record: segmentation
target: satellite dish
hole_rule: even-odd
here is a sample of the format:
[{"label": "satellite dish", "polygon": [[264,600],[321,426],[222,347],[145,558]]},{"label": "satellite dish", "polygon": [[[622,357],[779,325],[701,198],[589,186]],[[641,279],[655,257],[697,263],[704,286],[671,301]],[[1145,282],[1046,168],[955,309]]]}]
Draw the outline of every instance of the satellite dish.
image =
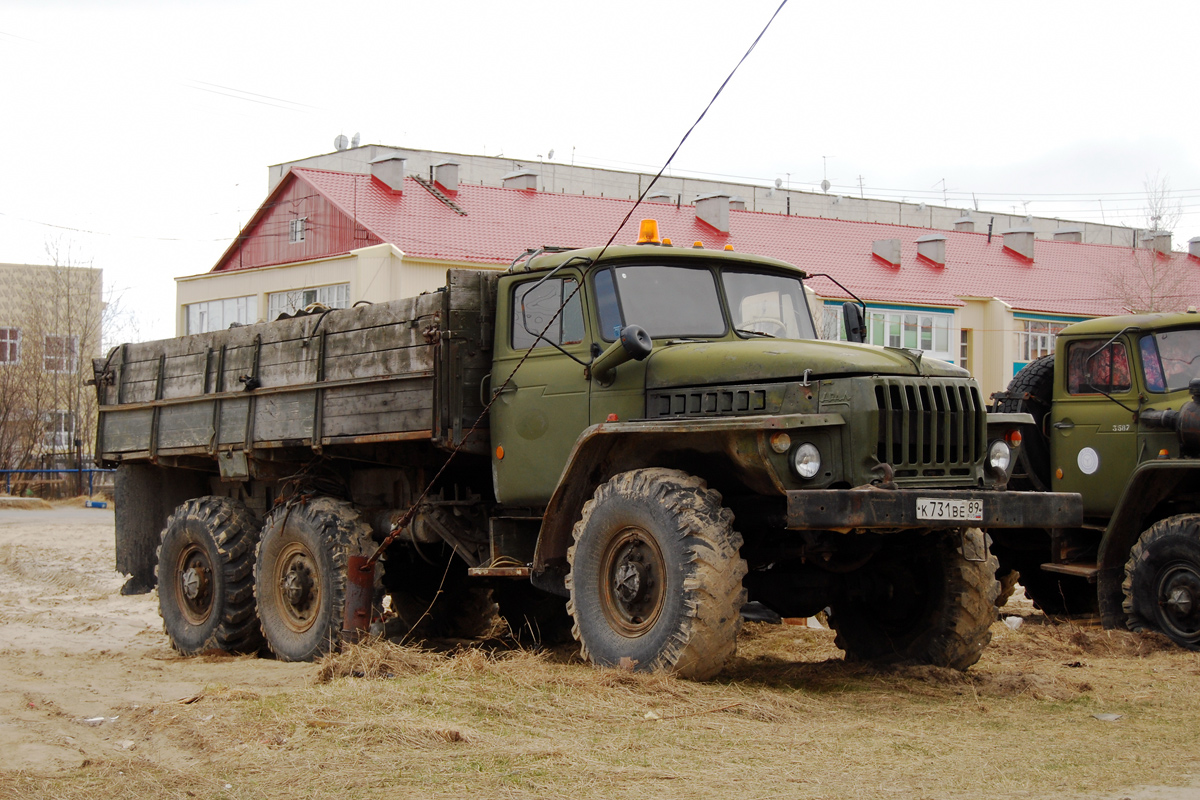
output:
[{"label": "satellite dish", "polygon": [[776,178],[774,182],[774,185],[776,189],[777,189],[781,188],[783,183],[782,179],[778,178]]},{"label": "satellite dish", "polygon": [[826,179],[820,183],[822,191],[827,192],[831,186],[830,182]]},{"label": "satellite dish", "polygon": [[360,133],[356,132],[353,136],[350,143],[350,147],[355,148],[359,147],[361,139]]},{"label": "satellite dish", "polygon": [[339,134],[334,141],[334,146],[337,151],[343,151],[347,149],[348,141],[347,137],[343,134]]},{"label": "satellite dish", "polygon": [[552,160],[554,157],[554,149],[552,148],[548,151],[547,156],[547,160]]},{"label": "satellite dish", "polygon": [[918,212],[923,212],[926,208],[926,204],[922,201],[918,206]]}]

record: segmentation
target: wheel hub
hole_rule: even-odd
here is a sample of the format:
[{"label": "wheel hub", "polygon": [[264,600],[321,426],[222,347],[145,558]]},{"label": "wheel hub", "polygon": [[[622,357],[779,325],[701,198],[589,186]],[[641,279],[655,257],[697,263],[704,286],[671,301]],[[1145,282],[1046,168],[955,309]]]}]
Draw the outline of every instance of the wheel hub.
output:
[{"label": "wheel hub", "polygon": [[1163,571],[1158,583],[1159,613],[1164,630],[1167,634],[1189,641],[1200,641],[1200,575],[1192,565],[1184,563],[1171,565]]},{"label": "wheel hub", "polygon": [[175,589],[180,609],[188,623],[194,625],[203,624],[208,618],[213,605],[212,568],[207,555],[201,547],[192,543],[181,552],[177,561]]},{"label": "wheel hub", "polygon": [[620,531],[605,548],[602,564],[603,585],[601,603],[605,617],[614,631],[624,636],[632,638],[645,634],[658,620],[665,602],[665,566],[662,555],[653,537],[639,528],[631,527]]},{"label": "wheel hub", "polygon": [[291,566],[284,577],[282,587],[284,594],[292,605],[297,607],[305,605],[311,593],[313,584],[311,572],[302,564],[296,563]]},{"label": "wheel hub", "polygon": [[294,632],[302,633],[312,627],[319,615],[321,592],[316,561],[307,547],[302,542],[289,542],[281,551],[275,565],[274,572],[278,589],[277,602],[284,624]]}]

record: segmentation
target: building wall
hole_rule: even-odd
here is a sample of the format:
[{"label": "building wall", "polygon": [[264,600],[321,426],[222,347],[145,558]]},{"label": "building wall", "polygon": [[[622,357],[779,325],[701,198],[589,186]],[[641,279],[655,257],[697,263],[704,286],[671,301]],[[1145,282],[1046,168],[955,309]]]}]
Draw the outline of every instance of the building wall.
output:
[{"label": "building wall", "polygon": [[382,302],[413,296],[445,286],[446,270],[453,267],[480,268],[477,264],[458,264],[408,259],[395,245],[384,243],[354,250],[344,255],[291,264],[208,273],[177,278],[177,335],[187,334],[187,309],[190,304],[247,296],[255,297],[256,309],[253,321],[266,321],[270,293],[349,283],[349,304],[361,301]]},{"label": "building wall", "polygon": [[[406,159],[406,173],[429,177],[432,166],[448,159],[458,163],[460,183],[502,186],[504,174],[528,168],[538,173],[539,191],[636,199],[654,176],[645,174],[572,165],[550,161],[526,160],[371,145],[351,149],[269,166],[268,190],[273,190],[293,166],[363,174],[369,174],[371,161],[382,156],[396,154]],[[700,195],[719,192],[743,198],[748,210],[822,218],[905,225],[953,231],[964,213],[964,208],[835,195],[696,178],[662,176],[653,191],[668,194],[671,200],[688,206]],[[1131,228],[1084,222],[1070,222],[1070,226],[1081,230],[1083,243],[1135,246],[1138,231]],[[986,233],[990,223],[995,234],[1030,224],[1024,215],[972,211],[974,232]],[[1063,220],[1034,217],[1031,223],[1037,238],[1049,239],[1064,224]]]},{"label": "building wall", "polygon": [[96,403],[94,391],[83,383],[92,376],[92,359],[102,356],[102,323],[104,308],[101,270],[93,268],[15,264],[0,264],[0,327],[4,333],[4,345],[0,347],[0,468],[33,468],[60,465],[74,465],[75,439],[81,440],[84,455],[91,454],[95,436]]},{"label": "building wall", "polygon": [[[272,200],[271,204],[242,235],[223,261],[224,268],[232,270],[249,269],[282,263],[303,261],[341,254],[353,249],[381,243],[379,238],[361,226],[303,182],[295,181]],[[299,223],[303,228],[303,238],[299,240],[293,225]]]}]

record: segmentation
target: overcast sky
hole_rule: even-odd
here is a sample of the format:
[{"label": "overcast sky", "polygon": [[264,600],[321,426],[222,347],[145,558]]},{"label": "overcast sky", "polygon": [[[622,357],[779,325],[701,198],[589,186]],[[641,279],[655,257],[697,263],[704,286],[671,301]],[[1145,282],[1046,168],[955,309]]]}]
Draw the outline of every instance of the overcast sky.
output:
[{"label": "overcast sky", "polygon": [[[655,172],[777,7],[779,0],[548,2],[81,2],[0,2],[0,262],[46,263],[48,242],[105,271],[105,283],[136,316],[141,339],[174,335],[174,277],[208,271],[266,195],[268,165],[330,151],[336,135],[360,132],[363,142],[534,160],[554,149],[556,161]],[[1176,246],[1200,234],[1200,116],[1195,99],[1200,2],[817,3],[791,0],[675,161],[675,171],[814,189],[826,176],[838,191],[902,199],[964,207],[1000,210],[1145,227],[1144,182],[1155,175],[1167,180],[1183,213],[1174,231]]]}]

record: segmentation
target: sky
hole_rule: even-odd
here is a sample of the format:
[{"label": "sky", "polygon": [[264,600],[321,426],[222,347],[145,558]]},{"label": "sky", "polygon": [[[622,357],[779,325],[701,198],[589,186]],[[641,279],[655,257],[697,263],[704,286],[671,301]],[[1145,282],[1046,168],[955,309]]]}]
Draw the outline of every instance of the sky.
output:
[{"label": "sky", "polygon": [[[0,1],[0,263],[51,263],[50,250],[102,270],[111,303],[124,311],[114,336],[144,340],[174,335],[175,277],[207,272],[266,196],[269,165],[332,151],[336,135],[359,133],[363,142],[533,161],[555,151],[554,161],[655,173],[780,4],[779,0],[548,2],[254,2]],[[814,190],[827,178],[834,192],[1147,228],[1146,185],[1165,185],[1176,247],[1200,233],[1200,112],[1194,99],[1199,3],[1170,0],[1147,6],[1123,2],[892,2],[819,3],[790,0],[676,157],[671,172]]]}]

